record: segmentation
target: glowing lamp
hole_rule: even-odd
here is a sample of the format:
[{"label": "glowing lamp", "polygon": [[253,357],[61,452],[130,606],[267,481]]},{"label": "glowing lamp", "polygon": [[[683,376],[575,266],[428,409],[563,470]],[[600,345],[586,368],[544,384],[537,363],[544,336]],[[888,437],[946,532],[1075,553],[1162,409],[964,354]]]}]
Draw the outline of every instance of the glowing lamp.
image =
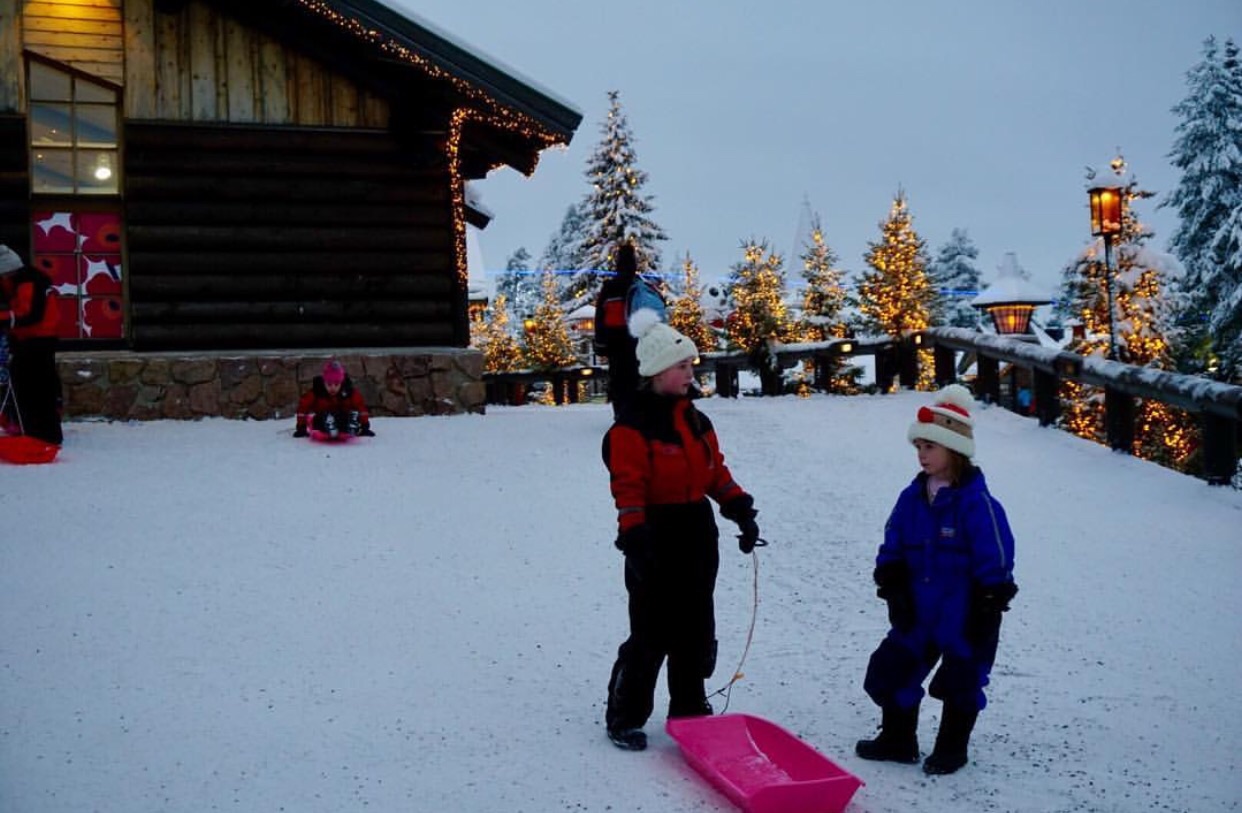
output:
[{"label": "glowing lamp", "polygon": [[1119,185],[1101,183],[1097,185],[1092,185],[1088,190],[1090,205],[1091,228],[1093,236],[1111,236],[1120,233],[1122,224],[1123,204],[1123,188]]}]

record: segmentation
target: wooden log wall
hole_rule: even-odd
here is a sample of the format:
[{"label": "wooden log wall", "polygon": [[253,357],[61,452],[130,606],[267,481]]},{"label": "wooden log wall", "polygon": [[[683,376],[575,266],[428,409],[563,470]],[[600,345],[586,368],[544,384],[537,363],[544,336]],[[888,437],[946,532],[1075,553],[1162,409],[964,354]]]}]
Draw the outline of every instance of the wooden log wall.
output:
[{"label": "wooden log wall", "polygon": [[18,252],[26,263],[31,262],[30,248],[30,184],[28,172],[28,148],[25,116],[0,115],[0,242]]},{"label": "wooden log wall", "polygon": [[156,10],[155,0],[125,0],[125,29],[127,56],[125,71],[125,116],[129,119],[385,128],[389,119],[389,103],[279,41],[247,27],[203,2],[186,2],[174,13]]},{"label": "wooden log wall", "polygon": [[456,344],[455,316],[466,304],[455,270],[449,177],[445,168],[411,168],[408,144],[399,146],[387,132],[289,128],[129,123],[125,141],[125,208],[130,330],[135,349],[428,346]]}]

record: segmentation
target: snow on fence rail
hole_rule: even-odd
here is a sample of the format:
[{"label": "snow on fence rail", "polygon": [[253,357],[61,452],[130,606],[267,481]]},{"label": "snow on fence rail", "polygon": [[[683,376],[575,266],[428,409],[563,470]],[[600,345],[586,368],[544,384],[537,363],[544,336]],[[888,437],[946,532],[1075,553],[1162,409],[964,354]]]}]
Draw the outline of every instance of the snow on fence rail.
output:
[{"label": "snow on fence rail", "polygon": [[[933,352],[935,381],[942,386],[957,380],[957,352],[974,353],[978,372],[973,386],[976,397],[995,404],[1001,402],[1001,361],[1031,370],[1033,412],[1043,426],[1055,425],[1060,413],[1060,382],[1070,380],[1105,389],[1105,429],[1110,448],[1130,454],[1134,439],[1137,398],[1157,400],[1200,416],[1204,477],[1211,484],[1229,484],[1237,472],[1242,421],[1242,387],[1181,374],[1080,355],[1015,339],[961,328],[936,327],[897,340],[887,336],[855,337],[816,342],[770,346],[767,356],[773,364],[766,370],[753,355],[737,351],[703,353],[697,371],[714,375],[716,396],[735,397],[739,394],[738,373],[745,368],[758,371],[762,380],[764,394],[779,394],[780,376],[771,374],[808,359],[815,363],[814,387],[826,389],[826,375],[840,358],[874,355],[876,384],[880,392],[888,392],[896,381],[909,388],[919,380],[919,348],[930,348]],[[538,382],[550,382],[555,403],[576,402],[579,381],[607,380],[607,368],[581,366],[549,371],[524,371],[485,374],[489,403],[524,403],[526,389]]]}]

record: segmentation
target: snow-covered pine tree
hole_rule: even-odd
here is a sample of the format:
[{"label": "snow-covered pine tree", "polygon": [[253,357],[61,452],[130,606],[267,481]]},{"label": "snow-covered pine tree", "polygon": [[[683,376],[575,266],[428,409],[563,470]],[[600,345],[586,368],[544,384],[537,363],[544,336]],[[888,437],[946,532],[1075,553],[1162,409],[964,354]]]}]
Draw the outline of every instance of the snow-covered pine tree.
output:
[{"label": "snow-covered pine tree", "polygon": [[[550,239],[540,256],[537,265],[538,271],[536,305],[543,297],[543,271],[553,271],[558,295],[563,301],[567,300],[568,281],[583,268],[582,241],[584,236],[585,222],[583,202],[568,206],[558,230]],[[582,297],[581,301],[567,305],[566,312],[570,312],[586,302],[589,297]]]},{"label": "snow-covered pine tree", "polygon": [[683,278],[682,293],[673,300],[669,315],[669,324],[675,329],[692,340],[700,353],[715,351],[717,347],[717,340],[715,332],[706,322],[702,305],[703,290],[699,283],[699,271],[688,251],[681,265]]},{"label": "snow-covered pine tree", "polygon": [[894,199],[888,218],[880,224],[882,240],[870,244],[865,260],[871,270],[864,273],[859,283],[859,308],[866,330],[899,339],[909,332],[922,330],[929,326],[934,295],[927,272],[928,261],[924,241],[913,228],[912,220],[903,191],[899,190]]},{"label": "snow-covered pine tree", "polygon": [[941,246],[934,260],[930,263],[928,271],[931,283],[937,292],[941,310],[939,322],[948,326],[975,329],[979,323],[979,311],[969,303],[979,293],[981,285],[981,274],[974,264],[979,252],[964,229],[954,227],[948,241]]},{"label": "snow-covered pine tree", "polygon": [[1187,372],[1214,374],[1226,380],[1242,381],[1242,69],[1236,44],[1229,38],[1221,54],[1214,37],[1204,41],[1202,60],[1187,72],[1188,95],[1171,110],[1182,119],[1175,129],[1177,137],[1168,158],[1183,172],[1179,183],[1161,205],[1175,207],[1180,221],[1169,242],[1170,249],[1181,261],[1186,271],[1183,287],[1186,295],[1185,308],[1179,321],[1185,332],[1182,368]]},{"label": "snow-covered pine tree", "polygon": [[610,91],[608,95],[610,106],[607,116],[601,126],[601,139],[588,161],[586,174],[592,189],[580,205],[584,220],[580,250],[581,264],[567,287],[568,301],[587,300],[599,288],[599,272],[613,268],[612,256],[616,246],[627,239],[638,248],[639,273],[659,272],[662,264],[659,243],[667,239],[663,230],[652,218],[654,196],[642,194],[648,174],[638,168],[633,134],[620,102],[618,91]]},{"label": "snow-covered pine tree", "polygon": [[500,275],[497,284],[497,295],[504,295],[508,308],[521,320],[532,314],[540,299],[540,280],[538,275],[531,271],[530,263],[531,256],[525,247],[519,247],[507,260],[505,268]]},{"label": "snow-covered pine tree", "polygon": [[[1153,197],[1155,193],[1141,189],[1120,155],[1110,166],[1123,184],[1123,213],[1121,231],[1114,240],[1113,301],[1113,324],[1119,360],[1128,364],[1165,370],[1174,368],[1170,336],[1175,333],[1173,284],[1182,272],[1175,258],[1147,246],[1154,233],[1139,220],[1133,203]],[[1108,319],[1105,263],[1102,241],[1094,241],[1065,269],[1061,297],[1085,328],[1083,338],[1069,345],[1072,351],[1085,355],[1108,356]],[[1154,400],[1139,401],[1133,454],[1174,466],[1182,466],[1191,450],[1193,423],[1185,413]],[[1090,388],[1071,383],[1063,386],[1062,397],[1068,406],[1061,424],[1078,435],[1100,441],[1103,437],[1102,397]]]}]

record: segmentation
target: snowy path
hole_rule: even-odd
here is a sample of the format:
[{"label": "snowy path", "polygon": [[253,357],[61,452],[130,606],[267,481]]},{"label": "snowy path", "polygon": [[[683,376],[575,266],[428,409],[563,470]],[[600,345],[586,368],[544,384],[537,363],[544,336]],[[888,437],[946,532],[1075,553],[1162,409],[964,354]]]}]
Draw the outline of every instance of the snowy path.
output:
[{"label": "snowy path", "polygon": [[[341,448],[292,441],[283,423],[230,422],[67,425],[67,447],[56,465],[0,470],[0,812],[19,813],[174,811],[651,811],[725,811],[734,809],[689,770],[655,718],[647,754],[619,753],[602,736],[603,684],[625,624],[619,557],[611,546],[613,515],[597,450],[610,413],[601,405],[493,410],[486,416],[377,420],[378,438]],[[1242,606],[1242,495],[1131,460],[993,408],[979,415],[980,461],[1016,528],[1020,594],[1006,621],[990,707],[981,716],[967,770],[931,780],[914,767],[866,764],[851,754],[855,738],[873,733],[877,714],[860,690],[867,657],[883,631],[884,613],[869,584],[872,555],[892,500],[915,470],[904,429],[924,395],[705,402],[737,478],[755,494],[769,548],[761,552],[759,628],[730,710],[760,714],[790,729],[865,779],[850,811],[1228,811],[1242,798],[1242,640],[1236,625]],[[712,689],[726,681],[741,651],[751,607],[751,564],[726,546],[717,598],[722,661]],[[925,752],[933,739],[939,704],[927,703],[921,730]]]}]

